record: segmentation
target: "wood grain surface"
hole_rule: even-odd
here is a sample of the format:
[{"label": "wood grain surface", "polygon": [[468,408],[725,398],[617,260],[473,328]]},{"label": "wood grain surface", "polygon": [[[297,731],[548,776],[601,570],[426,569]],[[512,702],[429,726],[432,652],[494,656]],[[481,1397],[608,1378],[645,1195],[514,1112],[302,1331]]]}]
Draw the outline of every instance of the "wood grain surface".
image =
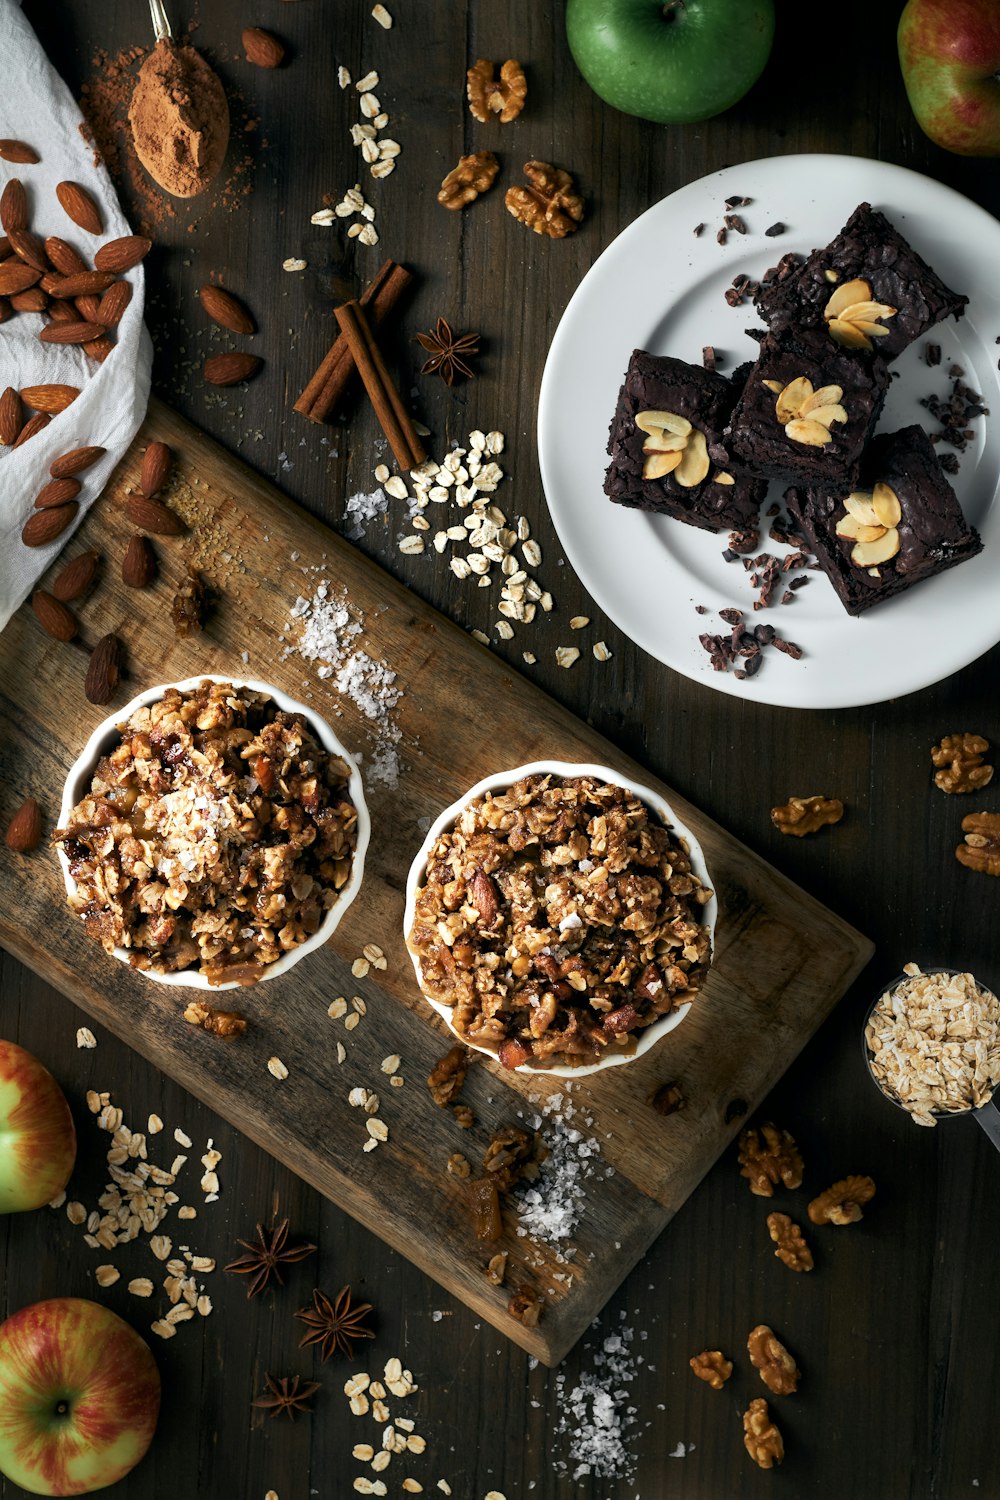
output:
[{"label": "wood grain surface", "polygon": [[[402,1353],[421,1387],[412,1407],[429,1449],[415,1476],[431,1494],[439,1476],[466,1500],[497,1490],[511,1500],[731,1500],[777,1484],[794,1497],[936,1500],[1000,1494],[1000,1434],[994,1417],[999,1327],[994,1268],[1000,1220],[997,1155],[970,1120],[919,1132],[877,1096],[863,1071],[859,1023],[874,988],[909,959],[960,964],[998,982],[995,883],[960,869],[952,856],[964,807],[931,787],[929,749],[943,734],[969,729],[997,739],[997,651],[926,692],[866,709],[801,714],[722,697],[650,661],[601,617],[561,556],[545,510],[534,451],[534,407],[546,351],[565,304],[597,254],[651,202],[721,166],[785,153],[836,151],[893,161],[949,183],[996,214],[1000,188],[994,164],[945,155],[916,130],[899,76],[893,35],[900,7],[843,0],[826,46],[805,35],[801,5],[779,0],[776,48],[759,84],[735,109],[698,127],[657,128],[607,110],[576,74],[565,44],[560,6],[396,0],[394,30],[383,33],[358,0],[268,2],[251,16],[230,0],[172,7],[261,125],[237,137],[253,192],[157,222],[147,267],[156,392],[292,498],[342,531],[346,496],[371,488],[379,434],[363,401],[329,431],[304,423],[290,408],[333,337],[332,299],[358,293],[385,253],[414,267],[419,280],[389,349],[402,391],[417,387],[420,412],[442,447],[476,427],[504,430],[513,497],[541,541],[558,611],[551,622],[492,649],[876,943],[876,959],[770,1094],[762,1111],[794,1131],[806,1155],[806,1188],[783,1208],[849,1171],[871,1171],[879,1191],[862,1224],[817,1236],[817,1270],[796,1278],[773,1258],[763,1215],[726,1152],[557,1372],[528,1367],[524,1353],[97,1023],[97,1050],[77,1051],[74,1031],[88,1019],[11,957],[3,961],[2,1030],[42,1056],[65,1085],[78,1116],[82,1150],[72,1192],[92,1205],[105,1180],[103,1141],[87,1117],[85,1090],[109,1088],[135,1125],[151,1111],[223,1150],[221,1201],[200,1210],[190,1244],[222,1261],[274,1206],[321,1249],[281,1290],[248,1304],[234,1277],[213,1278],[214,1314],[156,1350],[166,1389],[160,1434],[148,1458],[114,1493],[133,1500],[349,1496],[358,1426],[340,1392],[347,1367],[296,1350],[301,1327],[290,1318],[315,1284],[333,1292],[347,1281],[376,1304],[378,1339],[361,1354],[364,1369]],[[587,198],[587,218],[575,237],[553,246],[504,215],[497,190],[463,216],[444,213],[433,192],[461,152],[493,146],[512,175],[533,155],[573,169]],[[122,1283],[97,1293],[91,1254],[63,1215],[44,1212],[0,1224],[5,1309],[59,1292],[99,1296],[144,1328],[124,1282],[151,1269],[149,1251],[121,1252]],[[568,1391],[593,1371],[603,1340],[625,1327],[644,1357],[625,1404],[637,1407],[629,1478],[576,1476],[565,1418]],[[381,244],[370,251],[308,220],[360,177],[347,132],[355,106],[335,85],[338,62],[358,76],[373,66],[403,155],[376,195]],[[74,92],[95,77],[95,54],[148,45],[145,7],[125,0],[26,0],[25,10]],[[748,1329],[765,1319],[789,1342],[805,1374],[799,1395],[774,1405],[788,1449],[781,1471],[762,1476],[743,1453],[740,1412],[760,1387],[743,1354]],[[268,364],[246,389],[213,393],[200,383],[202,357],[231,344],[204,320],[194,294],[214,274],[249,302],[262,331],[249,344]],[[488,600],[430,559],[399,554],[397,517],[369,528],[356,546],[463,627],[491,630]],[[477,57],[520,57],[529,72],[529,109],[510,127],[474,125],[463,104],[464,69]],[[414,336],[441,316],[484,337],[479,379],[451,391],[419,375]],[[778,801],[820,790],[846,802],[844,823],[809,840],[781,839],[767,813]],[[278,1423],[249,1410],[266,1370],[320,1379],[314,1417]],[[614,655],[560,671],[553,654],[572,615],[587,613]],[[267,74],[244,63],[238,35],[248,22],[274,28],[290,45],[288,66]],[[725,1347],[737,1364],[731,1384],[718,1395],[693,1380],[686,1361],[702,1347]],[[146,199],[124,173],[121,196],[138,230]],[[309,262],[302,274],[280,270],[289,255]],[[832,31],[852,41],[849,62]]]},{"label": "wood grain surface", "polygon": [[[229,1044],[185,1024],[181,1012],[193,992],[155,984],[104,954],[67,908],[61,871],[53,853],[34,857],[26,894],[22,859],[0,863],[0,935],[6,947],[167,1072],[547,1365],[562,1359],[866,963],[873,945],[686,803],[659,786],[702,845],[719,904],[714,961],[704,995],[675,1033],[636,1062],[569,1085],[604,1160],[585,1197],[568,1272],[544,1243],[521,1239],[511,1214],[502,1247],[510,1253],[506,1290],[490,1286],[482,1272],[489,1253],[475,1240],[465,1186],[444,1170],[449,1156],[459,1150],[477,1164],[492,1132],[567,1087],[563,1080],[509,1072],[484,1061],[490,1075],[470,1090],[480,1127],[468,1133],[432,1102],[423,1083],[443,1050],[442,1028],[420,996],[403,940],[403,891],[427,824],[485,774],[547,758],[609,765],[642,784],[647,773],[535,687],[168,409],[154,402],[148,420],[72,544],[103,556],[101,583],[79,611],[85,639],[118,630],[127,641],[128,673],[116,696],[119,704],[154,684],[181,681],[199,670],[254,677],[306,701],[372,766],[381,735],[355,701],[294,651],[289,605],[325,582],[364,628],[353,640],[396,676],[402,769],[397,784],[367,786],[372,833],[362,886],[330,943],[341,962],[324,950],[268,984],[218,999],[247,1013],[253,1029],[245,1040]],[[43,634],[27,610],[0,637],[0,680],[8,685],[1,720],[10,776],[44,806],[64,779],[92,729],[114,710],[85,701],[82,653]],[[116,565],[133,531],[128,498],[139,492],[142,455],[151,441],[168,445],[174,465],[159,498],[187,520],[187,536],[158,542],[160,576],[141,593],[124,585]],[[221,560],[204,564],[215,602],[204,634],[178,639],[169,626],[171,597],[184,574],[221,537],[233,538]],[[375,1158],[364,1153],[364,1118],[347,1098],[358,1082],[379,1093],[391,1137]],[[527,1329],[505,1310],[513,1288],[528,1283],[550,1303],[537,1329]],[[332,996],[361,990],[368,1011],[351,1033],[324,1015]],[[650,1096],[665,1081],[678,1083],[689,1105],[665,1120],[650,1109]],[[356,980],[350,966],[373,941],[382,948],[389,966]],[[394,1092],[379,1065],[388,1054],[399,1054],[409,1086]],[[280,1083],[267,1069],[274,1056],[290,1070]]]}]

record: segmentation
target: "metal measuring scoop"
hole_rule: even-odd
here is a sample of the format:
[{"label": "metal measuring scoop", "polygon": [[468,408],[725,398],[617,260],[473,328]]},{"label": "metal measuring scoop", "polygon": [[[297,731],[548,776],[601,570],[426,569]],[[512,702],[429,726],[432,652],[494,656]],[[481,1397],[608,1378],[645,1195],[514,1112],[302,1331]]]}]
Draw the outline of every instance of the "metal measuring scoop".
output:
[{"label": "metal measuring scoop", "polygon": [[[929,1110],[937,1122],[971,1116],[985,1132],[995,1147],[1000,1151],[1000,1109],[993,1099],[978,1108],[953,1111]],[[872,1057],[867,1040],[868,1023],[884,994],[894,992],[901,984],[914,976],[903,973],[880,990],[866,1012],[862,1032],[862,1043],[866,1065],[869,1075],[881,1094],[895,1106],[908,1113],[903,1104],[885,1089],[872,1069]],[[962,971],[939,967],[930,967],[920,971],[926,974],[954,974]]]}]

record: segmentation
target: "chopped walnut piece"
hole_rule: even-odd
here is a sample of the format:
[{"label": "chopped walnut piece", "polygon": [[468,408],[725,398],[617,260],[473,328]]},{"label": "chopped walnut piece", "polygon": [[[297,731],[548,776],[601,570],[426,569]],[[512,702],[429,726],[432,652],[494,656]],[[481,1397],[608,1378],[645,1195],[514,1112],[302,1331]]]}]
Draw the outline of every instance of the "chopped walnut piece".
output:
[{"label": "chopped walnut piece", "polygon": [[515,1292],[509,1301],[507,1309],[508,1313],[525,1327],[532,1328],[537,1326],[540,1320],[544,1305],[543,1299],[539,1292],[528,1284],[522,1284]]},{"label": "chopped walnut piece", "polygon": [[467,1158],[462,1153],[453,1153],[448,1157],[446,1166],[449,1174],[460,1179],[468,1179],[471,1174],[471,1166]]},{"label": "chopped walnut piece", "polygon": [[741,1175],[748,1179],[753,1194],[757,1196],[772,1197],[774,1188],[780,1181],[787,1189],[796,1189],[801,1185],[803,1172],[802,1159],[792,1135],[787,1130],[780,1130],[773,1123],[765,1122],[759,1128],[746,1127],[739,1136],[738,1153]]},{"label": "chopped walnut piece", "polygon": [[474,1112],[468,1104],[456,1103],[451,1106],[456,1123],[463,1129],[471,1129],[475,1123],[475,1119]]},{"label": "chopped walnut piece", "polygon": [[872,1199],[876,1191],[874,1181],[869,1176],[853,1175],[837,1182],[809,1203],[808,1214],[811,1221],[817,1225],[827,1223],[841,1226],[859,1221],[862,1217],[862,1207]]},{"label": "chopped walnut piece", "polygon": [[817,831],[823,826],[835,824],[842,819],[844,811],[843,802],[817,795],[804,798],[791,797],[786,805],[771,808],[771,819],[776,828],[783,834],[801,837]]},{"label": "chopped walnut piece", "polygon": [[654,1110],[662,1116],[668,1116],[683,1109],[686,1102],[679,1084],[675,1083],[664,1083],[651,1095],[650,1102]]},{"label": "chopped walnut piece", "polygon": [[584,215],[584,203],[582,197],[575,192],[573,178],[569,173],[548,163],[532,160],[525,164],[523,171],[529,186],[515,186],[508,189],[504,199],[507,210],[517,219],[535,232],[554,239],[564,238],[576,230]]},{"label": "chopped walnut piece", "polygon": [[966,794],[986,786],[992,780],[994,768],[983,763],[983,756],[990,748],[989,742],[982,736],[966,733],[945,736],[939,744],[931,750],[931,759],[935,767],[934,784],[947,794]]},{"label": "chopped walnut piece", "polygon": [[775,1395],[791,1395],[797,1390],[800,1372],[793,1357],[767,1325],[759,1325],[748,1335],[747,1346],[751,1362],[758,1370],[762,1380]]},{"label": "chopped walnut piece", "polygon": [[502,1251],[492,1256],[485,1269],[486,1278],[492,1284],[498,1286],[503,1285],[506,1275],[508,1256],[508,1251]]},{"label": "chopped walnut piece", "polygon": [[732,1373],[733,1367],[732,1362],[726,1359],[719,1350],[706,1350],[689,1360],[690,1367],[695,1375],[716,1390],[721,1390]]},{"label": "chopped walnut piece", "polygon": [[460,210],[492,186],[499,171],[499,163],[493,152],[484,151],[461,157],[456,167],[447,174],[437,195],[438,203],[450,210]]},{"label": "chopped walnut piece", "polygon": [[194,570],[189,568],[188,574],[173,598],[171,609],[171,618],[177,637],[186,637],[200,632],[204,627],[208,614],[211,600],[210,591],[201,576]]},{"label": "chopped walnut piece", "polygon": [[793,1271],[800,1272],[812,1271],[814,1264],[813,1255],[799,1227],[787,1214],[773,1212],[767,1216],[767,1225],[770,1236],[776,1245],[775,1256]]},{"label": "chopped walnut piece", "polygon": [[198,1000],[193,1000],[188,1003],[182,1017],[190,1023],[221,1037],[230,1038],[244,1034],[248,1026],[247,1017],[236,1011],[228,1011],[214,1008]]},{"label": "chopped walnut piece", "polygon": [[988,813],[974,813],[966,816],[961,824],[965,839],[956,849],[956,857],[964,866],[975,871],[1000,877],[1000,814]]},{"label": "chopped walnut piece", "polygon": [[536,1161],[537,1144],[535,1136],[517,1126],[505,1126],[494,1132],[485,1153],[483,1163],[484,1171],[494,1179],[502,1190],[507,1190],[523,1177],[532,1178],[537,1172],[531,1170]]},{"label": "chopped walnut piece", "polygon": [[780,1463],[784,1456],[783,1440],[779,1431],[771,1419],[766,1399],[756,1397],[750,1403],[743,1417],[745,1448],[756,1464],[763,1469],[769,1469],[776,1463]]},{"label": "chopped walnut piece", "polygon": [[435,1103],[443,1109],[456,1099],[464,1083],[468,1068],[473,1058],[473,1054],[461,1044],[456,1044],[436,1063],[427,1079],[427,1086]]},{"label": "chopped walnut piece", "polygon": [[486,59],[480,59],[467,71],[467,90],[470,112],[479,122],[488,123],[492,115],[496,115],[500,123],[508,123],[519,115],[524,106],[527,90],[527,83],[521,63],[511,58],[501,65],[499,81],[494,78],[494,65]]}]

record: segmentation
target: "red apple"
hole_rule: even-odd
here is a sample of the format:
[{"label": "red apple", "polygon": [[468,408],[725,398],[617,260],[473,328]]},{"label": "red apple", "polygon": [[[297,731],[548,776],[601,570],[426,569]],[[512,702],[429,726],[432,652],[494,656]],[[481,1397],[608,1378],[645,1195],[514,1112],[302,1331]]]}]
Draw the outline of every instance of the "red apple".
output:
[{"label": "red apple", "polygon": [[76,1154],[76,1133],[66,1098],[52,1075],[34,1056],[12,1042],[0,1040],[0,1214],[40,1208],[65,1188],[73,1168]]},{"label": "red apple", "polygon": [[920,127],[938,145],[953,153],[977,157],[1000,156],[1000,7],[995,0],[908,0],[900,18],[897,37],[901,68],[908,98]]},{"label": "red apple", "polygon": [[80,1495],[115,1484],[142,1459],[152,1440],[160,1405],[160,1377],[151,1351],[135,1331],[117,1315],[97,1303],[77,1298],[55,1298],[23,1308],[0,1326],[0,1472],[30,1493],[49,1496]]}]

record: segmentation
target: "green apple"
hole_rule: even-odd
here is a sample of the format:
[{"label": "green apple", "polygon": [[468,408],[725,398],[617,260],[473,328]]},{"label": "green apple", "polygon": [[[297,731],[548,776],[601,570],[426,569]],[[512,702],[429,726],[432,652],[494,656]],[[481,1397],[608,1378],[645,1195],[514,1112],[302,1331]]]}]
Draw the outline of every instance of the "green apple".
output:
[{"label": "green apple", "polygon": [[908,99],[921,129],[940,147],[960,155],[983,157],[1000,156],[1000,7],[995,0],[908,0],[899,21],[897,37],[900,63]]},{"label": "green apple", "polygon": [[25,1307],[0,1325],[0,1472],[29,1493],[48,1496],[81,1495],[116,1483],[140,1461],[152,1441],[160,1406],[160,1378],[152,1353],[136,1332],[111,1310],[82,1298],[54,1298]]},{"label": "green apple", "polygon": [[34,1056],[12,1042],[0,1039],[0,1214],[41,1208],[65,1188],[73,1169],[76,1153],[76,1138],[73,1120],[65,1097],[53,1076]]},{"label": "green apple", "polygon": [[729,109],[750,89],[768,61],[774,34],[774,0],[568,0],[566,12],[567,37],[573,58],[587,82],[601,98],[619,110],[658,123],[687,123],[707,119]]}]

